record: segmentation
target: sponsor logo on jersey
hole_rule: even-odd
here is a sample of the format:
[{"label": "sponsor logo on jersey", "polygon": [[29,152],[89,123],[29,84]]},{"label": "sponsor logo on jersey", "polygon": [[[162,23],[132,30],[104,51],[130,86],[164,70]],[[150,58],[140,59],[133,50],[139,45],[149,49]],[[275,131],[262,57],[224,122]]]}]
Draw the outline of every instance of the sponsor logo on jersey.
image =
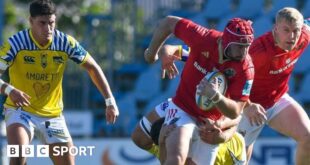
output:
[{"label": "sponsor logo on jersey", "polygon": [[242,95],[249,96],[250,95],[251,87],[252,89],[253,80],[247,80],[242,91]]},{"label": "sponsor logo on jersey", "polygon": [[64,63],[64,59],[60,56],[54,56],[53,58],[53,62],[57,64],[63,64]]},{"label": "sponsor logo on jersey", "polygon": [[291,67],[297,62],[298,58],[295,59],[291,61],[291,60],[288,61],[287,59],[286,62],[288,62],[285,66],[277,70],[271,70],[270,69],[269,74],[276,75],[274,74],[279,74],[283,72],[289,68]]},{"label": "sponsor logo on jersey", "polygon": [[31,56],[24,56],[24,63],[27,64],[34,64],[35,62],[35,57]]},{"label": "sponsor logo on jersey", "polygon": [[197,61],[195,61],[194,64],[194,66],[196,69],[204,74],[208,73],[207,72],[206,69],[205,69],[201,66],[199,65]]}]

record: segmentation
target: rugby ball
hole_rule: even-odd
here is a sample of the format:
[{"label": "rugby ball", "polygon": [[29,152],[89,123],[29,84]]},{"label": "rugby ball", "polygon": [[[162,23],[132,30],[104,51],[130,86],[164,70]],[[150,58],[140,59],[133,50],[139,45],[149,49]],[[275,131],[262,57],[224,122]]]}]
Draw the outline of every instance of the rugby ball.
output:
[{"label": "rugby ball", "polygon": [[[227,87],[227,80],[224,74],[218,71],[214,71],[212,72],[208,72],[204,78],[202,79],[206,79],[211,83],[216,83],[216,77],[218,80],[218,90],[221,94],[225,95]],[[214,104],[213,105],[212,100],[205,96],[200,95],[196,94],[199,92],[199,89],[196,89],[195,100],[196,98],[196,103],[199,108],[204,111],[207,111],[213,108]]]}]

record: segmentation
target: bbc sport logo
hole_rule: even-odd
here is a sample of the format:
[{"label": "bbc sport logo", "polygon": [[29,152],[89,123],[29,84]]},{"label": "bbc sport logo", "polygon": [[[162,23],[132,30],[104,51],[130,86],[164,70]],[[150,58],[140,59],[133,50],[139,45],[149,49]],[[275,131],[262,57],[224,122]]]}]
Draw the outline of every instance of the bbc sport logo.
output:
[{"label": "bbc sport logo", "polygon": [[7,157],[19,157],[20,155],[23,157],[49,157],[51,151],[51,155],[56,156],[62,156],[66,153],[69,153],[70,155],[77,156],[91,156],[93,155],[93,151],[95,148],[95,146],[74,146],[70,147],[64,146],[56,146],[52,148],[52,150],[49,149],[49,145],[20,145],[22,146],[16,145],[7,145]]}]

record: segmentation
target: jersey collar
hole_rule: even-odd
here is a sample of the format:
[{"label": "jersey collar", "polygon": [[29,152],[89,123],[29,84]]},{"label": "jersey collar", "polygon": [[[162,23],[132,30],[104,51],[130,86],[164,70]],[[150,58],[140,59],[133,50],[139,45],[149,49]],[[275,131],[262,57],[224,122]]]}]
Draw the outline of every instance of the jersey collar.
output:
[{"label": "jersey collar", "polygon": [[46,49],[51,45],[52,41],[53,40],[49,40],[49,41],[45,46],[41,46],[35,39],[33,36],[31,29],[29,29],[29,33],[31,38],[35,44],[39,49]]}]

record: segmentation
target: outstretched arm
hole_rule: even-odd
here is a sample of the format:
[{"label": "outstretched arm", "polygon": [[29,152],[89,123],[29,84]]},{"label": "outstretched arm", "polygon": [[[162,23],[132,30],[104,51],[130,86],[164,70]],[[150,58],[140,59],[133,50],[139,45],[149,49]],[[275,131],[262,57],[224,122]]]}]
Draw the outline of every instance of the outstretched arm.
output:
[{"label": "outstretched arm", "polygon": [[218,91],[217,86],[219,84],[216,84],[208,82],[208,80],[204,79],[202,79],[198,85],[197,87],[199,90],[198,94],[201,95],[208,96],[206,97],[210,98],[214,105],[220,110],[222,114],[232,119],[234,119],[238,117],[241,113],[246,103],[247,102],[241,101],[236,101],[226,97]]},{"label": "outstretched arm", "polygon": [[91,78],[93,83],[95,84],[97,88],[105,99],[106,107],[106,119],[108,123],[115,123],[116,120],[119,114],[119,111],[114,98],[107,80],[102,70],[95,60],[90,56],[87,56],[85,60],[86,60],[82,65],[82,67],[86,69],[88,73]]}]

